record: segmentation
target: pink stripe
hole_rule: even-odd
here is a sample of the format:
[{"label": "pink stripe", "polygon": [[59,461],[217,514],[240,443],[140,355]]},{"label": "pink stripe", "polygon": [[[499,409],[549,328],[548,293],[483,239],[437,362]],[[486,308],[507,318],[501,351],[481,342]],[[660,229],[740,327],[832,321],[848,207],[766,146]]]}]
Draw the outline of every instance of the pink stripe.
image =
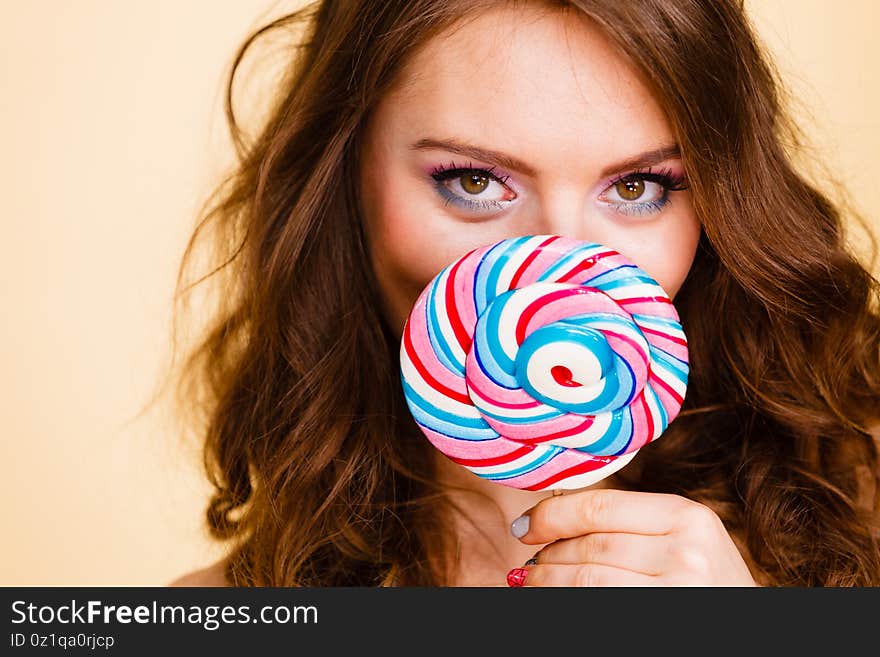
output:
[{"label": "pink stripe", "polygon": [[544,248],[560,239],[559,236],[550,236],[545,239],[524,259],[511,279],[509,289],[517,289],[521,283],[522,277]]},{"label": "pink stripe", "polygon": [[551,266],[560,259],[561,255],[582,244],[582,243],[572,239],[563,237],[558,237],[560,238],[545,247],[539,249],[538,254],[522,273],[518,281],[517,288],[521,288],[536,282],[539,277]]},{"label": "pink stripe", "polygon": [[556,280],[560,282],[578,282],[590,280],[607,270],[607,266],[599,264],[602,259],[615,256],[616,252],[610,250],[600,252],[579,261],[563,275],[557,277]]},{"label": "pink stripe", "polygon": [[607,330],[599,329],[606,338],[611,348],[629,365],[633,372],[637,387],[643,386],[647,381],[649,366],[649,355],[642,349],[640,345],[631,338],[623,334]]},{"label": "pink stripe", "polygon": [[442,434],[420,425],[419,426],[434,446],[449,457],[468,459],[494,458],[508,455],[521,448],[523,444],[500,437],[491,440],[477,441],[472,441],[454,438]]},{"label": "pink stripe", "polygon": [[477,362],[476,349],[472,349],[466,359],[466,387],[484,400],[501,407],[513,409],[525,409],[537,407],[540,403],[532,398],[523,388],[509,389],[499,385],[485,374]]},{"label": "pink stripe", "polygon": [[467,389],[464,378],[449,370],[438,358],[430,341],[427,326],[426,317],[427,287],[417,301],[409,317],[410,328],[413,347],[418,355],[424,368],[442,385],[462,395],[467,397]]},{"label": "pink stripe", "polygon": [[633,425],[633,436],[631,441],[624,452],[628,453],[638,449],[648,442],[650,437],[648,421],[646,415],[644,398],[645,394],[643,388],[631,403],[628,409],[631,414]]},{"label": "pink stripe", "polygon": [[[594,471],[613,462],[616,457],[597,457],[578,450],[567,449],[542,466],[530,472],[508,479],[503,480],[506,485],[527,489],[536,485],[551,477],[571,468],[577,467],[584,468],[580,473]],[[560,488],[564,480],[557,482]]]},{"label": "pink stripe", "polygon": [[639,326],[644,335],[652,335],[666,339],[673,343],[686,346],[686,340],[672,335],[667,332],[654,329],[643,326]]},{"label": "pink stripe", "polygon": [[596,265],[587,272],[587,276],[583,277],[579,282],[585,285],[589,285],[590,281],[612,270],[624,265],[633,264],[626,257],[619,253],[614,252],[614,254],[604,257],[596,263]]},{"label": "pink stripe", "polygon": [[652,387],[652,389],[659,398],[669,417],[668,421],[671,422],[672,417],[678,413],[683,402],[683,398],[680,398],[678,393],[661,378],[656,371],[652,370],[649,375],[649,383]]},{"label": "pink stripe", "polygon": [[480,248],[468,255],[459,267],[454,284],[455,288],[455,299],[457,310],[465,329],[472,340],[477,320],[476,309],[474,305],[474,274],[480,259],[488,248]]},{"label": "pink stripe", "polygon": [[550,323],[576,315],[602,312],[617,315],[632,320],[627,312],[622,309],[610,298],[602,292],[594,288],[582,287],[573,287],[569,290],[565,290],[561,293],[556,291],[540,297],[538,301],[546,300],[545,304],[535,312],[526,325],[524,331],[525,338],[537,329]]},{"label": "pink stripe", "polygon": [[563,413],[557,417],[537,423],[527,424],[508,423],[494,418],[484,416],[483,420],[494,430],[501,435],[516,441],[526,442],[532,444],[549,441],[556,437],[562,437],[566,435],[572,435],[588,429],[593,424],[593,416],[584,416],[575,414]]},{"label": "pink stripe", "polygon": [[661,298],[638,297],[617,299],[617,303],[630,314],[642,314],[651,315],[656,317],[675,320],[677,323],[679,319],[677,311],[671,304],[658,300]]},{"label": "pink stripe", "polygon": [[688,350],[687,346],[679,344],[677,341],[673,341],[661,336],[643,333],[649,343],[653,346],[666,352],[684,362],[688,362]]}]

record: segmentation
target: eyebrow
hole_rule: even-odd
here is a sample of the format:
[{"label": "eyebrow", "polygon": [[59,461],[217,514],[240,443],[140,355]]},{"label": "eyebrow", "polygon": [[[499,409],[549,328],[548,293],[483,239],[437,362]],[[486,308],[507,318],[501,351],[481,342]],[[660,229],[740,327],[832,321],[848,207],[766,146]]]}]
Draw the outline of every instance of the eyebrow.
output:
[{"label": "eyebrow", "polygon": [[[536,170],[524,162],[510,155],[478,146],[454,139],[439,139],[425,138],[413,143],[411,148],[415,150],[440,149],[488,162],[532,176],[536,175]],[[600,177],[606,177],[627,169],[640,168],[655,165],[672,158],[680,156],[680,149],[678,145],[673,143],[635,155],[603,169]]]}]

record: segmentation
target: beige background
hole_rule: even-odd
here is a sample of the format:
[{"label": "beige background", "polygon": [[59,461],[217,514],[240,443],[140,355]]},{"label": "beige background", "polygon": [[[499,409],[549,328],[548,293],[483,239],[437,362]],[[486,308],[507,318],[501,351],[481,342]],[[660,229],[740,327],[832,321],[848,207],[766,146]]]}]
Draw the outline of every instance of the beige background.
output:
[{"label": "beige background", "polygon": [[[194,446],[184,444],[163,405],[135,418],[167,360],[170,304],[175,269],[198,204],[229,159],[220,111],[221,85],[235,47],[278,4],[260,0],[217,3],[206,0],[131,2],[104,0],[29,3],[6,0],[0,4],[0,128],[3,229],[0,265],[0,419],[2,423],[2,551],[0,585],[161,585],[183,572],[206,564],[221,554],[207,539],[201,523],[206,491]],[[818,152],[828,160],[873,222],[880,229],[880,90],[879,2],[875,0],[753,0],[749,3],[756,24],[813,120],[806,124]]]}]

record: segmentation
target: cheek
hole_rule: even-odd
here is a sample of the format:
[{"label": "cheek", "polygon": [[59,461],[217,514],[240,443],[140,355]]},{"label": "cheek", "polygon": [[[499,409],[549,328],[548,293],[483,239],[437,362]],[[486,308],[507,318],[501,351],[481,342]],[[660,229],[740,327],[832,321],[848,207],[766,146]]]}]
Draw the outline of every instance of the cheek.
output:
[{"label": "cheek", "polygon": [[614,222],[599,223],[587,237],[591,240],[603,244],[619,252],[657,281],[670,298],[674,299],[685,280],[692,266],[702,229],[689,198],[683,195],[678,200],[678,207],[644,223],[625,221],[621,224]]},{"label": "cheek", "polygon": [[619,250],[658,282],[671,299],[675,298],[689,272],[694,259],[702,227],[693,215],[668,225],[662,233],[654,236],[650,241],[641,241]]},{"label": "cheek", "polygon": [[405,320],[418,296],[431,279],[445,266],[460,255],[454,240],[433,227],[425,208],[410,196],[404,194],[390,195],[376,189],[365,209],[365,217],[373,267],[384,299],[386,316],[393,330],[400,336]]}]

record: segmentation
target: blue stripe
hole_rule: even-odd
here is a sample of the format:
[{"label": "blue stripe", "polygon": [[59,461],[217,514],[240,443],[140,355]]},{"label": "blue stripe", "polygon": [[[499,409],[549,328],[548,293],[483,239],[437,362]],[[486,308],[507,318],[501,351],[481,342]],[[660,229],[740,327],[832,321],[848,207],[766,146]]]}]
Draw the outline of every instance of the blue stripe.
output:
[{"label": "blue stripe", "polygon": [[430,288],[426,307],[428,332],[431,343],[438,358],[449,370],[456,373],[460,376],[465,376],[465,364],[458,361],[447,341],[443,336],[437,313],[437,306],[435,302],[435,294],[437,287],[436,282]]},{"label": "blue stripe", "polygon": [[[591,328],[604,322],[617,324],[627,328],[631,331],[637,331],[637,326],[626,317],[610,313],[602,312],[590,313],[574,315],[565,318],[564,322],[576,322],[581,325]],[[594,328],[601,332],[602,328]]]},{"label": "blue stripe", "polygon": [[659,325],[682,331],[683,333],[682,325],[677,321],[670,319],[664,318],[641,314],[632,314],[631,317],[638,323],[642,323],[655,325]]},{"label": "blue stripe", "polygon": [[499,253],[493,264],[487,279],[487,286],[497,295],[507,290],[498,290],[498,280],[504,268],[508,263],[513,255],[519,250],[520,246],[529,240],[530,236],[516,238],[510,239],[504,241],[505,247],[501,253]]},{"label": "blue stripe", "polygon": [[486,440],[499,436],[482,418],[467,418],[455,415],[438,408],[422,397],[415,391],[409,383],[403,380],[403,386],[407,403],[413,416],[422,424],[431,428],[440,427],[440,431],[465,440]]},{"label": "blue stripe", "polygon": [[487,263],[490,267],[493,260],[492,254],[496,249],[503,248],[505,241],[501,241],[492,246],[487,252],[483,254],[474,272],[474,292],[476,315],[478,318],[484,313],[487,306],[494,298],[494,292],[492,297],[488,296],[492,292],[488,287],[486,283],[487,274],[483,265]]},{"label": "blue stripe", "polygon": [[[485,344],[477,343],[474,352],[476,361],[482,373],[497,385],[510,390],[516,390],[520,388],[519,383],[515,377],[509,377],[496,367],[491,367],[495,364],[490,354],[488,363],[483,360],[482,354],[487,352],[488,348]],[[487,365],[492,368],[492,373],[487,369]]]},{"label": "blue stripe", "polygon": [[596,287],[604,282],[607,282],[631,275],[633,269],[638,270],[638,267],[632,264],[622,264],[585,280],[582,284],[592,287]]},{"label": "blue stripe", "polygon": [[590,283],[590,285],[604,291],[608,290],[617,289],[634,285],[647,285],[655,287],[659,287],[656,282],[649,278],[641,276],[631,276],[629,277],[616,279],[595,284]]},{"label": "blue stripe", "polygon": [[534,461],[515,469],[497,473],[486,474],[480,475],[485,478],[493,480],[500,479],[509,479],[535,470],[545,464],[549,462],[565,449],[554,445],[545,455]]},{"label": "blue stripe", "polygon": [[625,448],[631,442],[633,425],[628,407],[611,412],[612,418],[606,431],[599,439],[588,445],[576,449],[593,455],[600,456],[612,455],[619,451],[621,447]]},{"label": "blue stripe", "polygon": [[649,348],[652,360],[658,361],[677,379],[683,384],[687,385],[689,369],[688,364],[662,350],[649,344]]},{"label": "blue stripe", "polygon": [[503,371],[494,358],[494,354],[487,341],[489,337],[486,328],[486,322],[482,320],[478,322],[475,337],[474,350],[476,359],[482,372],[490,379],[500,386],[513,390],[519,388],[519,384],[516,377]]},{"label": "blue stripe", "polygon": [[661,431],[664,431],[668,425],[668,417],[664,407],[659,397],[651,385],[645,386],[646,392],[646,397],[649,393],[654,400],[660,414],[661,418],[659,425],[661,427]]}]

